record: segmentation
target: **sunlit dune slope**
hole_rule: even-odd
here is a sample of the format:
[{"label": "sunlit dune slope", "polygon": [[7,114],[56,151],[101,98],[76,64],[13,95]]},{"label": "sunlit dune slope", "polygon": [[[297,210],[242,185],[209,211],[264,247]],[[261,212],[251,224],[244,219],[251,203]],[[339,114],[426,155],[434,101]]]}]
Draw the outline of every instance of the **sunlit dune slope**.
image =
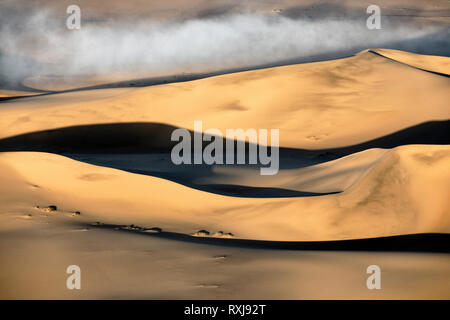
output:
[{"label": "sunlit dune slope", "polygon": [[[357,181],[343,193],[318,197],[269,199],[241,198],[222,196],[192,189],[163,179],[133,174],[108,168],[93,166],[52,154],[21,152],[1,154],[1,205],[3,212],[33,212],[35,206],[54,204],[63,210],[82,210],[82,219],[89,222],[98,221],[107,223],[157,226],[165,230],[184,233],[191,233],[201,229],[230,232],[239,238],[274,240],[322,240],[355,238],[426,232],[450,232],[449,209],[450,147],[437,145],[411,145],[399,147],[389,151],[363,173]],[[357,156],[346,160],[355,162],[354,168],[358,166]],[[308,172],[304,172],[298,179],[307,179]],[[312,166],[308,176],[313,177],[315,171]]]},{"label": "sunlit dune slope", "polygon": [[207,184],[223,184],[256,187],[275,187],[290,190],[319,193],[340,192],[345,190],[353,184],[372,166],[379,161],[381,157],[390,151],[383,149],[372,149],[353,154],[333,161],[298,169],[292,169],[280,170],[276,175],[266,176],[259,175],[259,168],[244,168],[225,166],[215,166],[213,170],[215,176],[201,178],[196,182]]}]

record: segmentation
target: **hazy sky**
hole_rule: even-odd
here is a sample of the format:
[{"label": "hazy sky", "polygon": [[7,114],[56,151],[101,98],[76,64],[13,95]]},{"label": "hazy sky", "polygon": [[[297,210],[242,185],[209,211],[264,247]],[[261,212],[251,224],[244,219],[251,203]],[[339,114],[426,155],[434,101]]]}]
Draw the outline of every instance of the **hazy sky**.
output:
[{"label": "hazy sky", "polygon": [[5,11],[1,15],[0,41],[3,55],[0,64],[3,78],[34,74],[47,75],[63,75],[128,73],[147,76],[173,73],[207,71],[242,67],[265,64],[287,59],[304,57],[344,50],[360,50],[372,47],[382,47],[394,42],[411,40],[426,36],[431,37],[438,30],[434,27],[430,27],[394,24],[382,17],[382,30],[369,30],[366,26],[367,13],[363,12],[360,18],[345,19],[325,17],[313,19],[306,18],[302,15],[290,17],[274,14],[247,13],[243,14],[229,13],[203,18],[196,18],[180,21],[158,22],[150,20],[137,22],[123,21],[82,21],[81,30],[70,30],[66,27],[64,14],[57,17],[51,11],[42,10],[34,13]]}]

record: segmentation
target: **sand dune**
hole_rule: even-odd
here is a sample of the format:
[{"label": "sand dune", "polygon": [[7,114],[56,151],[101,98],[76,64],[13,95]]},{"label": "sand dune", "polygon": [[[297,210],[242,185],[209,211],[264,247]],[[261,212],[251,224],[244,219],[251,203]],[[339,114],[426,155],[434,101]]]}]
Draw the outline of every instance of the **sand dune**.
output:
[{"label": "sand dune", "polygon": [[[351,171],[344,177],[335,179],[335,189],[343,180],[348,186],[343,193],[318,197],[279,199],[232,198],[203,192],[161,179],[128,173],[81,163],[60,156],[42,153],[2,153],[3,172],[12,172],[20,177],[12,179],[22,186],[13,192],[10,185],[2,192],[6,202],[25,191],[27,201],[18,207],[31,209],[38,204],[53,203],[67,209],[76,209],[86,212],[85,217],[106,223],[146,225],[152,224],[170,231],[189,234],[201,229],[230,232],[241,238],[269,240],[331,240],[427,232],[449,232],[450,226],[448,215],[448,158],[450,154],[447,146],[413,145],[396,148],[385,154],[374,164],[356,178]],[[333,187],[333,180],[326,181],[326,175],[337,176],[342,167],[333,168],[329,171],[322,173],[322,186],[313,166],[302,171],[302,175],[292,184],[304,188],[310,178],[310,190],[322,190]],[[353,161],[356,168],[362,164],[357,157],[350,157],[349,162]],[[30,185],[40,186],[30,191]],[[352,180],[358,180],[348,187]]]},{"label": "sand dune", "polygon": [[[189,234],[201,229],[230,232],[241,238],[272,240],[331,240],[425,232],[448,232],[446,190],[448,147],[428,145],[396,146],[414,143],[448,143],[444,133],[448,128],[447,121],[424,123],[433,120],[448,120],[448,78],[411,67],[367,50],[353,57],[337,60],[264,69],[219,76],[194,81],[141,88],[106,89],[55,94],[5,101],[0,111],[1,151],[44,151],[65,154],[85,164],[59,156],[41,153],[3,153],[3,164],[40,187],[51,204],[51,189],[62,199],[71,193],[81,197],[77,202],[71,197],[69,206],[80,207],[101,222],[146,224],[151,222],[171,231]],[[169,149],[168,138],[173,126],[192,129],[195,119],[203,119],[204,130],[213,127],[223,131],[227,128],[279,128],[281,147],[294,149],[282,150],[280,174],[273,177],[259,177],[253,168],[220,166],[182,169],[161,165],[168,157],[157,153]],[[135,121],[165,123],[170,125],[125,124]],[[424,57],[426,61],[440,64],[443,58]],[[133,213],[122,214],[130,205]],[[124,170],[130,173],[102,167],[98,165]],[[319,197],[304,197],[319,194],[329,194]],[[223,196],[241,194],[239,198]],[[117,152],[123,157],[111,156]]]},{"label": "sand dune", "polygon": [[[135,89],[113,89],[66,93],[6,101],[0,111],[1,138],[28,132],[85,124],[140,121],[165,123],[178,127],[193,129],[194,120],[202,119],[204,128],[216,128],[224,132],[226,128],[280,128],[280,146],[307,149],[321,149],[346,146],[371,140],[426,121],[448,119],[448,85],[450,79],[412,68],[369,52],[364,52],[356,56],[339,60],[272,68],[219,76],[201,80]],[[219,90],[221,95],[213,94]]]},{"label": "sand dune", "polygon": [[[449,97],[448,58],[418,55],[386,49],[373,49],[342,59],[261,69],[151,86],[82,90],[3,100],[0,109],[0,258],[0,297],[12,298],[143,298],[337,298],[448,298],[448,249],[435,243],[448,241],[450,230],[450,196]],[[276,176],[261,176],[258,168],[246,165],[220,166],[176,166],[170,162],[171,132],[176,128],[193,129],[194,120],[203,120],[203,129],[262,128],[280,130],[280,170]],[[65,277],[56,271],[72,263],[76,261],[89,270],[89,289],[76,296],[56,284]],[[388,271],[386,281],[391,284],[381,293],[371,293],[351,281],[366,277],[365,270],[358,274],[359,267],[375,260]],[[390,245],[396,251],[428,251],[424,254],[372,252],[314,252],[320,250],[388,251]],[[409,279],[422,290],[404,290],[405,279]],[[39,278],[42,274],[53,281],[44,284]],[[427,265],[423,269],[406,267],[417,264]],[[349,242],[327,243],[327,241],[353,240]],[[242,289],[243,278],[251,281]],[[394,236],[375,240],[362,239]],[[14,93],[2,92],[5,98]],[[28,281],[34,288],[25,289]]]},{"label": "sand dune", "polygon": [[[280,148],[279,153],[279,172],[273,176],[260,176],[260,165],[216,165],[198,164],[194,166],[173,164],[170,153],[171,149],[177,142],[170,141],[170,136],[175,127],[152,123],[125,123],[77,126],[29,133],[0,140],[0,151],[33,151],[57,153],[83,162],[166,179],[197,189],[224,195],[244,197],[284,197],[321,195],[343,191],[382,156],[388,149],[407,144],[448,144],[449,140],[447,134],[449,126],[448,121],[426,123],[360,144],[341,148],[311,150]],[[223,141],[224,147],[228,141]],[[349,156],[343,159],[338,158]]]}]

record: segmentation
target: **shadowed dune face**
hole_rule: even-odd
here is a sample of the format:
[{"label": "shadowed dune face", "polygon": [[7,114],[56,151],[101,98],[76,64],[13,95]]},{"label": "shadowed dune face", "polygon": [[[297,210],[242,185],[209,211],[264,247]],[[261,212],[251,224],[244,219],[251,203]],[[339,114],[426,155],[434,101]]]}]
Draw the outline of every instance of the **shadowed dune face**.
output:
[{"label": "shadowed dune face", "polygon": [[[446,134],[449,130],[449,121],[426,123],[357,145],[333,149],[311,150],[280,148],[279,153],[279,167],[281,171],[276,176],[270,177],[261,176],[257,165],[209,165],[205,164],[195,165],[176,165],[172,163],[170,153],[176,142],[171,140],[170,135],[176,128],[168,125],[145,123],[126,123],[69,127],[25,134],[0,140],[0,152],[11,151],[35,151],[61,154],[76,160],[98,165],[110,167],[134,173],[144,174],[167,179],[198,189],[221,194],[248,197],[288,197],[322,195],[344,191],[383,156],[388,151],[377,149],[361,152],[373,148],[381,148],[386,149],[409,144],[449,144],[449,139]],[[216,137],[223,140],[223,154],[226,158],[227,139]],[[342,164],[332,160],[350,155],[354,155],[341,160]],[[245,150],[248,153],[250,143],[246,142]],[[209,143],[204,141],[202,150]],[[190,149],[194,149],[193,140]]]},{"label": "shadowed dune face", "polygon": [[[170,140],[172,132],[179,128],[169,125],[154,123],[113,123],[109,124],[85,125],[61,128],[22,134],[16,136],[0,139],[0,151],[36,151],[58,153],[62,154],[67,153],[97,153],[118,154],[125,153],[132,154],[155,153],[169,153],[178,142]],[[450,120],[444,121],[435,121],[424,123],[381,137],[355,145],[349,145],[338,148],[308,150],[298,149],[281,148],[280,153],[284,155],[295,156],[315,156],[319,159],[327,152],[337,158],[342,156],[372,148],[393,148],[401,145],[414,144],[450,144],[450,139],[446,134],[450,129]],[[228,139],[220,136],[214,136],[214,139],[222,139],[222,145],[226,146]],[[203,148],[210,142],[202,140]],[[248,153],[249,141],[244,142]],[[191,137],[195,133],[189,130]],[[193,141],[191,141],[191,150],[193,147]],[[226,156],[225,147],[223,151]],[[235,145],[238,140],[234,140]]]}]

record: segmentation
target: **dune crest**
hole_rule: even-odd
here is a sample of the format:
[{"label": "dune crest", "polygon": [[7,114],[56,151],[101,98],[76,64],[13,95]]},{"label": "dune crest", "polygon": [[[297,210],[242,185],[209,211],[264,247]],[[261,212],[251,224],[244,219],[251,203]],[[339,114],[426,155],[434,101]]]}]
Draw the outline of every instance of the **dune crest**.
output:
[{"label": "dune crest", "polygon": [[450,59],[447,57],[439,56],[423,55],[411,53],[407,53],[403,51],[390,49],[374,49],[370,51],[372,51],[399,62],[421,69],[447,75],[450,75]]}]

